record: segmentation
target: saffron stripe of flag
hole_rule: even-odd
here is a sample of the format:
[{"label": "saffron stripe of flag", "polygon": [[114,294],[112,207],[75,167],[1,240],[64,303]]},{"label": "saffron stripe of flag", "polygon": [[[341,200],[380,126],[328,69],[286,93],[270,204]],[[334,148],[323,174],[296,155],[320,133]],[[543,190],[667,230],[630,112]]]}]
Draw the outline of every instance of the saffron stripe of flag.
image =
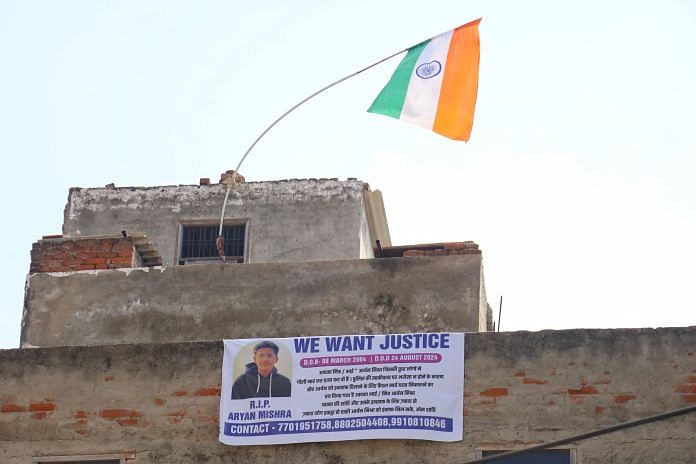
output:
[{"label": "saffron stripe of flag", "polygon": [[481,18],[428,40],[409,49],[387,84],[367,111],[381,114],[406,121],[431,130],[452,139],[468,141],[472,130],[478,85],[480,46],[478,28]]}]

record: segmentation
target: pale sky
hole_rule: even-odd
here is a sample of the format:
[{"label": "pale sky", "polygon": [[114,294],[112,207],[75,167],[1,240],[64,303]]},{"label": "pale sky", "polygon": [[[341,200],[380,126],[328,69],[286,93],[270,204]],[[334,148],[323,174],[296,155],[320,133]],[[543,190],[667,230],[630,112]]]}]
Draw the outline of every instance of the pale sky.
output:
[{"label": "pale sky", "polygon": [[315,90],[378,59],[481,16],[481,66],[479,98],[470,143],[455,142],[407,123],[365,112],[398,63],[400,56],[344,83],[308,103],[274,128],[250,155],[241,171],[251,181],[291,178],[356,177],[383,191],[393,244],[473,240],[482,246],[489,301],[494,308],[503,294],[502,330],[680,326],[696,324],[696,184],[692,179],[696,170],[696,3],[692,1],[389,1],[201,2],[161,1],[0,1],[0,151],[3,161],[3,242],[7,245],[0,283],[5,298],[0,308],[0,348],[18,347],[24,285],[32,242],[60,231],[69,187],[130,186],[192,184],[234,167],[249,144],[274,118]]}]

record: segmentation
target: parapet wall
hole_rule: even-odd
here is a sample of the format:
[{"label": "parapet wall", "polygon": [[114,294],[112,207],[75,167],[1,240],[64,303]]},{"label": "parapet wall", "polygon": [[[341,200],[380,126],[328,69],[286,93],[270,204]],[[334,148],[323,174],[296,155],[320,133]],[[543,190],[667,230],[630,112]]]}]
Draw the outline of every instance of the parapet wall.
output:
[{"label": "parapet wall", "polygon": [[487,306],[482,302],[481,254],[450,256],[289,263],[240,264],[236,265],[214,264],[137,269],[33,274],[28,277],[22,331],[22,346],[96,345],[103,344],[206,340],[238,338],[298,336],[316,334],[371,333],[426,331],[478,331],[487,328],[481,322],[480,313]]},{"label": "parapet wall", "polygon": [[[0,463],[9,464],[31,463],[31,456],[129,452],[136,456],[130,463],[191,463],[256,462],[285,464],[362,462],[367,463],[459,463],[474,459],[480,449],[514,449],[558,439],[696,403],[696,328],[584,330],[467,334],[465,353],[464,441],[447,443],[407,440],[374,440],[270,446],[232,447],[218,443],[218,414],[221,379],[222,342],[206,342],[0,350]],[[696,422],[692,414],[572,444],[581,463],[658,463],[683,464],[696,462]],[[351,331],[337,320],[332,331]],[[323,334],[316,325],[304,333]]]}]

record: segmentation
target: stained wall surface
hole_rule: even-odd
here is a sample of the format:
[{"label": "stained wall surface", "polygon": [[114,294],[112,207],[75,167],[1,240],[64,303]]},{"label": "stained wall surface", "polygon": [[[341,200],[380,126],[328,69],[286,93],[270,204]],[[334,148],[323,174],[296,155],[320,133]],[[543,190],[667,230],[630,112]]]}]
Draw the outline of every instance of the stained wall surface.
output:
[{"label": "stained wall surface", "polygon": [[[582,330],[467,334],[465,356],[464,441],[447,443],[407,440],[372,440],[273,446],[231,447],[218,443],[218,414],[221,379],[222,342],[204,342],[0,350],[0,463],[25,464],[34,456],[128,452],[136,457],[128,463],[328,463],[459,463],[474,459],[480,449],[513,449],[557,439],[696,403],[696,327],[663,329]],[[686,464],[696,462],[696,420],[690,415],[574,443],[580,464],[621,462]]]},{"label": "stained wall surface", "polygon": [[[216,264],[62,273],[41,273],[28,276],[21,341],[23,346],[47,346],[207,340],[230,338],[275,337],[317,334],[370,333],[425,331],[485,331],[485,303],[481,280],[482,258],[480,253],[456,256],[422,257],[288,263],[268,263],[232,265]],[[484,322],[481,326],[481,310]]]},{"label": "stained wall surface", "polygon": [[[285,262],[360,258],[360,231],[363,218],[363,191],[368,185],[358,180],[306,179],[300,180],[238,183],[230,194],[224,219],[231,223],[248,221],[248,262]],[[178,235],[182,224],[204,223],[214,225],[219,222],[226,190],[225,184],[210,185],[102,188],[71,188],[64,215],[63,234],[67,237],[87,236],[119,233],[123,231],[145,233],[159,251],[165,266],[177,263],[179,254]]]}]

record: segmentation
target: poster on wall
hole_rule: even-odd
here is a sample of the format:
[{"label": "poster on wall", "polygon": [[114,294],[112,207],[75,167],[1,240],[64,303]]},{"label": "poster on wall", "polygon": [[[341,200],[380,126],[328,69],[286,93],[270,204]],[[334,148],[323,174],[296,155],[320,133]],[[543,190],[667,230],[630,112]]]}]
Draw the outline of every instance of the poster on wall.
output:
[{"label": "poster on wall", "polygon": [[463,438],[464,333],[411,333],[407,334],[329,336],[224,340],[219,440],[227,445],[255,445],[366,439],[418,439],[438,441],[457,441]]}]

